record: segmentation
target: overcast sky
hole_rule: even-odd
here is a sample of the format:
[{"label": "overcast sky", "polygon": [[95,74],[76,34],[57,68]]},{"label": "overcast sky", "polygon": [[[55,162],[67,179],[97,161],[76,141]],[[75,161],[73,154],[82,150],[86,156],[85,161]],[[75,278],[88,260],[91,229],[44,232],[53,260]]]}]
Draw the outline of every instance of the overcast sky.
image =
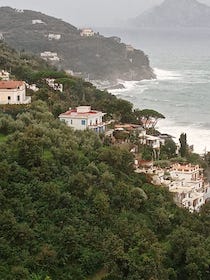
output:
[{"label": "overcast sky", "polygon": [[[110,26],[123,20],[134,17],[141,14],[145,10],[155,5],[160,4],[164,0],[57,0],[59,1],[51,0],[0,0],[0,6],[8,6],[21,9],[29,9],[42,12],[62,19],[74,25],[79,27],[90,26]],[[199,0],[200,2],[208,4],[210,7],[210,0]]]}]

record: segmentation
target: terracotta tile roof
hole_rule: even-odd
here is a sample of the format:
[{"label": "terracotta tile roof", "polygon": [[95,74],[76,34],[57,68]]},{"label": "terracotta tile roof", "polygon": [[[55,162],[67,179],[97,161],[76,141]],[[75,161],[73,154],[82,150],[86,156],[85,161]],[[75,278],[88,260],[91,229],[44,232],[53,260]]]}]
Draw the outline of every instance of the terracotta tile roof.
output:
[{"label": "terracotta tile roof", "polygon": [[0,89],[15,89],[22,86],[24,83],[23,81],[14,81],[11,80],[7,81],[0,81]]},{"label": "terracotta tile roof", "polygon": [[58,117],[66,117],[81,118],[87,118],[93,115],[99,115],[103,114],[103,115],[105,114],[99,111],[93,110],[91,110],[87,112],[77,112],[77,110],[73,109],[71,110],[70,110],[59,115],[61,116]]}]

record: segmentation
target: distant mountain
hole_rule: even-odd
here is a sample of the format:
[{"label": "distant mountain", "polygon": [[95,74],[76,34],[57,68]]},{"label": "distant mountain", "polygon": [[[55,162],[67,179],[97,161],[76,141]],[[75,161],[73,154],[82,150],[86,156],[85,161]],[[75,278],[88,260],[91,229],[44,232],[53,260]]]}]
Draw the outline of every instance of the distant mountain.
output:
[{"label": "distant mountain", "polygon": [[90,79],[113,80],[119,79],[132,80],[150,79],[156,77],[150,67],[148,58],[143,51],[134,49],[120,42],[120,39],[116,37],[106,38],[99,34],[95,34],[91,37],[81,36],[81,31],[72,25],[61,20],[41,13],[28,10],[19,10],[6,7],[0,7],[0,39],[4,39],[9,45],[20,51],[32,52],[40,56],[41,52],[52,52],[57,53],[57,59],[55,55],[53,62],[59,69],[70,70],[77,74],[81,73],[82,77],[89,77]]},{"label": "distant mountain", "polygon": [[153,29],[160,28],[166,29],[177,28],[210,28],[210,7],[204,4],[199,3],[197,0],[165,0],[162,4],[151,9],[145,12],[139,16],[135,18],[130,20],[129,23],[136,27],[145,28],[155,28]]}]

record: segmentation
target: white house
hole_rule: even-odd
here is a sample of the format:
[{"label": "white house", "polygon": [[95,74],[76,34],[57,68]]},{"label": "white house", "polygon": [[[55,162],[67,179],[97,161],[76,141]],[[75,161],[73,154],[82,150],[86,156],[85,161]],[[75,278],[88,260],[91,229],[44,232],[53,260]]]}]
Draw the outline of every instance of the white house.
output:
[{"label": "white house", "polygon": [[198,212],[203,204],[205,204],[206,200],[209,199],[209,184],[205,182],[203,173],[203,169],[200,168],[199,165],[195,165],[187,164],[183,165],[179,164],[174,164],[169,172],[172,179],[172,181],[169,187],[169,191],[174,192],[176,202],[180,205],[184,206],[186,208],[191,212],[197,211]]},{"label": "white house", "polygon": [[25,82],[21,81],[15,81],[9,80],[11,81],[0,81],[0,104],[26,104],[31,103],[31,97],[27,97],[26,94],[26,89]]},{"label": "white house", "polygon": [[160,140],[161,144],[161,145],[165,145],[166,141],[171,140],[173,140],[173,138],[176,138],[168,134],[164,133],[162,134],[161,134],[158,136]]},{"label": "white house", "polygon": [[146,144],[147,145],[153,148],[154,149],[155,149],[159,150],[161,145],[160,140],[160,138],[156,136],[148,135],[146,134],[145,138]]},{"label": "white house", "polygon": [[57,91],[63,92],[63,84],[57,83],[55,83],[55,79],[52,79],[48,78],[47,77],[46,82],[48,85],[50,87]]},{"label": "white house", "polygon": [[185,183],[186,182],[196,181],[201,180],[202,182],[203,176],[200,175],[204,172],[203,171],[199,166],[200,165],[194,165],[188,164],[182,165],[178,163],[177,163],[173,165],[171,169],[170,174],[173,179],[179,178],[180,179],[184,179]]},{"label": "white house", "polygon": [[158,167],[155,167],[149,163],[143,161],[143,165],[139,161],[139,168],[135,169],[137,173],[144,173],[149,174],[152,178],[152,183],[155,185],[162,185],[168,188],[172,194],[173,192],[174,200],[178,206],[183,207],[187,209],[191,212],[199,212],[201,207],[209,200],[210,196],[210,190],[209,183],[205,181],[203,173],[203,169],[200,168],[199,165],[193,165],[189,164],[181,165],[177,163],[173,165],[170,169],[162,169]]},{"label": "white house", "polygon": [[105,114],[106,113],[100,112],[102,111],[91,110],[91,106],[78,106],[80,107],[76,107],[76,109],[71,109],[68,111],[59,115],[59,119],[66,122],[67,125],[77,130],[81,130],[90,129],[96,131],[94,132],[103,133],[105,130],[105,124],[102,119]]},{"label": "white house", "polygon": [[37,92],[39,89],[36,84],[31,84],[31,85],[27,83],[26,84],[27,89],[29,89],[35,92]]},{"label": "white house", "polygon": [[48,35],[48,39],[50,40],[54,40],[52,39],[56,40],[60,40],[61,38],[61,34],[57,34],[51,33],[49,34]]},{"label": "white house", "polygon": [[55,61],[60,61],[60,58],[59,58],[57,53],[56,52],[46,51],[44,52],[43,52],[40,54],[41,58],[47,61],[52,61],[57,62]]},{"label": "white house", "polygon": [[203,204],[205,203],[204,192],[195,188],[197,187],[192,184],[191,186],[186,184],[185,184],[184,180],[175,180],[177,181],[172,181],[170,185],[169,186],[169,191],[173,193],[174,195],[174,199],[177,204],[182,207],[187,208],[190,212],[194,212],[194,211],[198,212]]},{"label": "white house", "polygon": [[32,22],[33,26],[35,24],[44,24],[46,23],[39,19],[36,19],[32,20]]},{"label": "white house", "polygon": [[86,28],[82,29],[82,31],[80,33],[81,36],[84,37],[90,37],[94,36],[95,33],[94,32],[91,28]]}]

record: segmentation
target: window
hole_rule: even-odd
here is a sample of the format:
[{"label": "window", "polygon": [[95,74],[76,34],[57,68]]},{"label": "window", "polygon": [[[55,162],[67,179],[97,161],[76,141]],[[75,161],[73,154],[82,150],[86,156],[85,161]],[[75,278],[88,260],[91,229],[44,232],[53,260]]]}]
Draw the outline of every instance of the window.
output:
[{"label": "window", "polygon": [[86,125],[86,121],[85,120],[81,120],[81,125]]},{"label": "window", "polygon": [[18,95],[17,97],[17,101],[20,101],[20,96]]},{"label": "window", "polygon": [[70,122],[71,126],[73,124],[73,120],[71,118]]},{"label": "window", "polygon": [[11,99],[11,96],[8,96],[8,103]]}]

